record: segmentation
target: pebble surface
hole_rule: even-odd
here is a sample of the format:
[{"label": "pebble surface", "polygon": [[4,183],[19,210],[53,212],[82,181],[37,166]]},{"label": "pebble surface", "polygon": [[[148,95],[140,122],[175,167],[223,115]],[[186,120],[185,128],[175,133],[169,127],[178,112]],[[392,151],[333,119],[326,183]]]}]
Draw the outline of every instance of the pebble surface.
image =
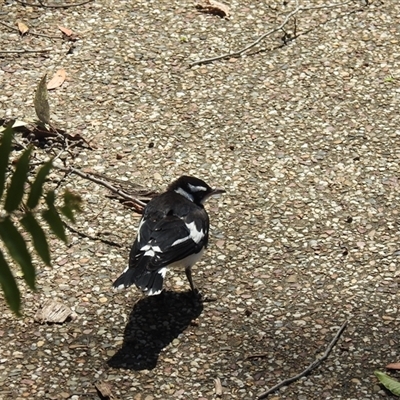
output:
[{"label": "pebble surface", "polygon": [[[52,239],[53,269],[37,263],[37,293],[30,292],[18,277],[24,299],[23,317],[17,320],[0,300],[0,400],[97,398],[95,382],[108,382],[115,398],[127,400],[182,399],[215,399],[214,379],[220,377],[224,399],[250,400],[278,382],[300,372],[321,355],[345,319],[350,323],[327,360],[315,372],[268,397],[274,400],[387,399],[372,372],[399,360],[399,318],[400,90],[400,3],[359,0],[342,7],[303,11],[296,18],[298,37],[283,46],[283,32],[276,32],[245,56],[189,68],[190,62],[242,48],[273,27],[295,8],[295,1],[232,1],[230,20],[198,12],[193,1],[116,1],[102,0],[71,8],[37,8],[6,0],[0,20],[12,26],[20,19],[35,33],[62,37],[56,26],[69,27],[79,38],[76,42],[28,34],[21,38],[17,31],[0,24],[2,50],[51,48],[44,54],[0,54],[0,118],[34,119],[33,93],[44,72],[51,76],[62,67],[68,72],[65,84],[49,93],[52,123],[73,135],[81,134],[94,149],[77,148],[63,159],[69,165],[161,191],[181,173],[199,176],[212,185],[226,188],[227,193],[207,204],[211,222],[209,249],[192,274],[203,295],[216,301],[193,303],[183,272],[169,271],[163,298],[143,298],[136,289],[113,293],[111,283],[124,268],[140,216],[106,196],[109,192],[96,184],[70,174],[60,185],[81,194],[85,211],[78,217],[77,230],[122,244],[120,248],[69,233],[69,248]],[[69,306],[78,317],[63,324],[46,325],[34,322],[34,314],[48,298]],[[44,149],[34,148],[38,160],[47,159]],[[56,170],[50,175],[53,183],[59,182],[62,177]],[[293,19],[285,27],[287,34],[294,35]],[[328,4],[317,0],[303,5]]]}]

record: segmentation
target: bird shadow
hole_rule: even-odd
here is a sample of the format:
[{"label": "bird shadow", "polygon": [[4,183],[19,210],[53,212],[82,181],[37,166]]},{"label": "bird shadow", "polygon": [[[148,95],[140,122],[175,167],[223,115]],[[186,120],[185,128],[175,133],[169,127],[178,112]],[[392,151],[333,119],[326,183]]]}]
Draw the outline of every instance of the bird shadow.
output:
[{"label": "bird shadow", "polygon": [[201,313],[203,309],[203,305],[201,299],[194,296],[192,292],[187,292],[179,293],[168,291],[164,291],[160,295],[147,297],[140,300],[135,304],[130,314],[129,319],[124,332],[124,338],[122,346],[107,362],[109,367],[136,370],[152,369],[156,367],[158,357],[161,351],[187,328],[192,320],[196,319]]}]

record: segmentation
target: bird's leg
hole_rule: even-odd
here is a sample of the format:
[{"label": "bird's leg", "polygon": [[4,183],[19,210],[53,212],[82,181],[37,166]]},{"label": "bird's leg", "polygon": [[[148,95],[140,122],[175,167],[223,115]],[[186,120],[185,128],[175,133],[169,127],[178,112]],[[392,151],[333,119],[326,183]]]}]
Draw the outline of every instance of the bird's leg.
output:
[{"label": "bird's leg", "polygon": [[202,296],[201,294],[195,286],[193,282],[192,276],[191,273],[191,266],[189,266],[185,268],[185,272],[190,285],[191,291],[191,296],[194,306],[198,307],[199,301],[201,304],[202,300]]},{"label": "bird's leg", "polygon": [[192,293],[196,291],[196,289],[193,282],[191,272],[191,266],[189,266],[185,268],[185,273],[190,285]]}]

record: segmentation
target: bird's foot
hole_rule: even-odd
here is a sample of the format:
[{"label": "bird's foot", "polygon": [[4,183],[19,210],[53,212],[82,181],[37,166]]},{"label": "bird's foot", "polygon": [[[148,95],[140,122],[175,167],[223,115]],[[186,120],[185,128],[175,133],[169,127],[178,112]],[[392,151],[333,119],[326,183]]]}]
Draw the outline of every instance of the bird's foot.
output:
[{"label": "bird's foot", "polygon": [[212,297],[207,295],[204,295],[196,288],[190,291],[194,300],[202,303],[209,302],[217,301],[217,299],[216,297]]}]

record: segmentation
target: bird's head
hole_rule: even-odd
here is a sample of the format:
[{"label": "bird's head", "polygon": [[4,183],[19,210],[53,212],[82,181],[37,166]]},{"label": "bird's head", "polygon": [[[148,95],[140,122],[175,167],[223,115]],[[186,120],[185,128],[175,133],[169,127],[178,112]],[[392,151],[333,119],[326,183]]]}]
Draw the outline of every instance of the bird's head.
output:
[{"label": "bird's head", "polygon": [[202,180],[195,177],[187,176],[182,176],[170,184],[168,188],[169,191],[173,191],[183,196],[196,204],[200,205],[204,204],[205,201],[212,196],[226,192],[225,190],[218,188],[212,188],[208,185]]}]

